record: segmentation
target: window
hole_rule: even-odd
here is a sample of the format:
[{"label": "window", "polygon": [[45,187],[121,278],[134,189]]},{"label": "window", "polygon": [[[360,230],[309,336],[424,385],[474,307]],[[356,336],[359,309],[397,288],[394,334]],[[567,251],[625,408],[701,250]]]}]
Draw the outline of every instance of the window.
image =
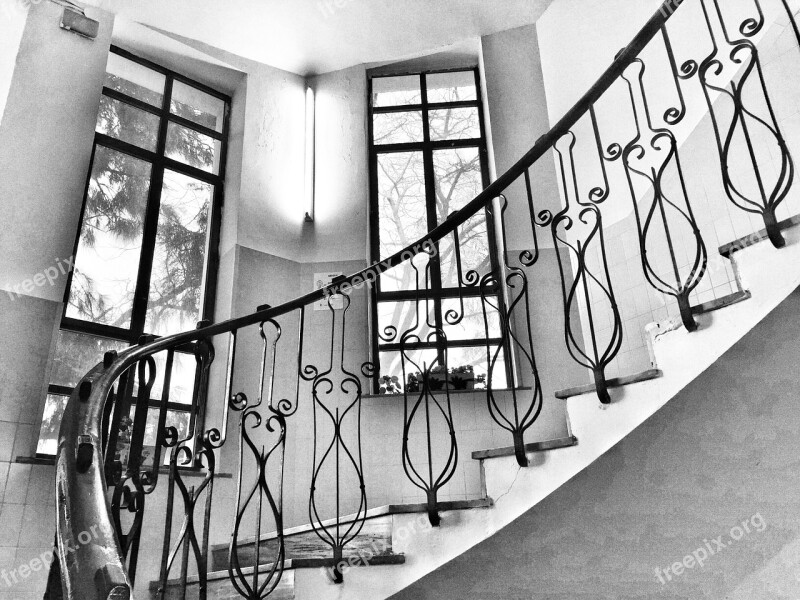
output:
[{"label": "window", "polygon": [[[373,259],[384,259],[410,245],[476,197],[487,185],[486,149],[477,69],[398,76],[374,77],[370,79],[371,155],[371,231]],[[429,265],[430,280],[417,295],[415,269],[406,263],[381,275],[375,287],[373,307],[373,352],[380,364],[379,376],[402,376],[399,339],[387,339],[382,333],[392,326],[401,334],[413,326],[417,313],[422,324],[417,326],[415,344],[407,346],[416,365],[431,364],[446,351],[448,367],[472,366],[476,375],[487,374],[487,344],[498,357],[493,373],[493,388],[506,387],[507,373],[496,298],[489,297],[495,308],[487,305],[488,337],[479,289],[466,287],[460,290],[452,235],[441,242]],[[485,211],[474,216],[458,229],[463,273],[473,269],[482,276],[496,267],[493,234]],[[453,314],[464,315],[457,324],[451,324]],[[459,295],[464,295],[463,311]]]},{"label": "window", "polygon": [[[198,321],[212,318],[216,260],[224,175],[229,99],[222,94],[112,46],[97,119],[95,141],[73,261],[65,295],[65,306],[36,454],[55,455],[58,430],[67,399],[79,380],[110,350],[119,350],[136,343],[142,335],[168,335],[194,328]],[[201,407],[192,405],[197,377],[195,356],[188,351],[174,355],[167,424],[187,433],[191,422],[199,418]],[[148,404],[152,407],[144,445],[154,445],[167,353],[155,356],[158,372]]]}]

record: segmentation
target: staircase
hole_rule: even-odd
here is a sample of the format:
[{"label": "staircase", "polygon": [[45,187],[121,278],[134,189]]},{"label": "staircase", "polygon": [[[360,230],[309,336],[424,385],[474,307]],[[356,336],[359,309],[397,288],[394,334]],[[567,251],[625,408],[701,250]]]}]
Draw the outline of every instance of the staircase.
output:
[{"label": "staircase", "polygon": [[[796,64],[800,38],[789,3],[778,0],[732,31],[719,0],[668,0],[589,91],[515,166],[429,235],[393,257],[282,306],[262,306],[254,314],[219,324],[200,323],[196,331],[142,343],[120,354],[110,353],[82,380],[69,402],[62,425],[57,463],[57,536],[62,584],[67,598],[246,598],[250,599],[515,598],[581,598],[698,597],[704,586],[663,588],[625,571],[598,540],[608,533],[585,513],[614,507],[593,498],[608,489],[625,500],[625,484],[641,484],[642,459],[620,465],[618,457],[678,449],[661,431],[682,435],[681,423],[698,423],[691,402],[711,386],[725,397],[732,387],[718,384],[720,364],[741,364],[733,371],[745,377],[759,362],[786,360],[763,342],[769,331],[788,341],[794,328],[775,333],[797,307],[800,251],[792,146],[770,89],[781,83],[764,79],[759,51],[785,43],[780,60]],[[473,399],[433,384],[434,363],[425,366],[420,389],[394,399],[403,408],[402,421],[380,422],[364,404],[378,367],[348,351],[349,320],[352,293],[385,271],[405,263],[424,276],[427,257],[443,240],[453,244],[460,265],[458,227],[487,207],[504,236],[506,221],[523,213],[531,225],[531,248],[489,272],[458,272],[462,287],[479,287],[485,312],[498,311],[502,338],[515,360],[515,383],[509,391],[492,388],[492,356],[481,418],[463,408]],[[543,399],[531,315],[536,311],[535,273],[542,234],[559,250],[565,346],[592,379]],[[145,462],[146,399],[157,375],[169,376],[175,349],[192,349],[198,360],[198,391],[208,408],[183,439],[168,424],[169,385],[164,386],[155,448],[169,459],[165,468]],[[715,51],[680,63],[674,59],[671,18],[689,9],[704,17]],[[655,44],[672,58],[666,80],[680,91],[680,106],[654,115],[643,77],[649,51]],[[615,85],[628,90],[638,135],[630,141],[616,140],[598,124],[603,97]],[[563,210],[537,212],[530,167],[553,154],[560,169]],[[389,476],[408,477],[409,495],[420,502],[371,506],[369,465],[377,465]],[[696,163],[680,160],[701,146],[707,140],[720,182],[714,201],[701,202],[689,175]],[[544,403],[566,402],[569,422],[558,439],[531,439]],[[488,418],[506,441],[491,448],[473,446],[462,420]],[[569,548],[559,532],[576,530],[594,535],[582,555],[586,563],[569,565]],[[739,212],[750,215],[743,237],[722,239],[714,225],[722,213],[740,225]],[[620,197],[633,207],[627,221],[603,223],[604,206]],[[755,414],[749,424],[757,429],[763,398],[752,395],[731,411]],[[133,435],[120,460],[119,423],[133,413]],[[634,274],[648,285],[645,298],[635,297],[635,284],[620,285],[621,273]],[[702,115],[690,114],[689,85],[707,101]],[[646,352],[646,369],[625,373],[636,352]],[[389,331],[405,361],[408,332]],[[672,554],[649,553],[655,567],[684,551],[677,543]],[[309,308],[321,300],[328,304],[322,327]],[[649,302],[653,311],[630,313],[628,300]],[[607,568],[624,582],[615,587],[596,571]],[[600,169],[586,176],[587,147]],[[625,556],[624,539],[614,538],[613,556]],[[554,565],[547,556],[552,547],[568,566]],[[156,373],[156,355],[166,356],[164,374]],[[633,523],[642,504],[626,503]],[[688,120],[693,124],[687,135],[672,133]],[[386,454],[384,461],[364,460],[373,452]],[[644,536],[632,525],[620,535]],[[89,529],[96,533],[90,545],[82,542]],[[713,401],[699,403],[711,417]],[[386,444],[365,444],[377,434]],[[627,234],[635,244],[615,244]],[[653,544],[664,537],[648,532]]]}]

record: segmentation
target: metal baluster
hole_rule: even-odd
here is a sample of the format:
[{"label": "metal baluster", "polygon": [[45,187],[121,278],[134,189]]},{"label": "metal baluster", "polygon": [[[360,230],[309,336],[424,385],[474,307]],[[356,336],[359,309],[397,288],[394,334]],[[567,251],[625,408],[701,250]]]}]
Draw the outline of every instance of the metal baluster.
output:
[{"label": "metal baluster", "polygon": [[[326,299],[331,317],[329,367],[321,372],[314,364],[303,367],[301,375],[303,379],[312,383],[314,434],[313,454],[314,460],[309,501],[309,516],[313,530],[323,542],[331,547],[333,554],[332,580],[336,583],[343,583],[341,564],[345,547],[352,542],[362,529],[366,518],[367,506],[361,444],[361,411],[362,385],[359,377],[345,368],[344,341],[347,330],[347,315],[350,305],[350,297],[344,294],[332,294]],[[335,478],[336,512],[333,525],[324,523],[320,513],[317,488],[320,474],[332,459]],[[340,498],[342,481],[342,462],[356,476],[359,488],[359,504],[352,522],[346,528],[342,523],[340,511]],[[323,418],[329,420],[334,431],[329,444],[320,450],[320,422]],[[345,442],[342,432],[348,418],[352,419],[357,448],[352,451]],[[361,365],[361,374],[367,378],[374,376],[374,366],[368,362]],[[341,407],[330,406],[339,402],[343,403]]]},{"label": "metal baluster", "polygon": [[[235,522],[229,549],[229,577],[234,587],[241,596],[250,600],[262,600],[272,594],[279,584],[285,568],[285,550],[283,516],[283,482],[287,418],[294,414],[298,407],[297,398],[293,404],[289,399],[275,400],[275,377],[279,342],[282,336],[282,329],[276,321],[268,320],[259,325],[259,333],[262,343],[261,367],[257,402],[251,406],[245,394],[239,393],[232,397],[229,408],[241,414],[239,432],[239,470],[237,478],[237,498]],[[244,516],[256,499],[255,557],[252,576],[249,581],[240,554],[240,533]],[[265,499],[275,525],[279,544],[269,569],[261,573],[261,543],[263,520],[263,508]],[[245,492],[245,446],[249,451],[248,456],[255,461],[255,477],[250,478],[252,482]],[[254,434],[260,429],[272,435],[273,441],[259,448]],[[271,487],[268,477],[273,466],[278,476],[278,486],[276,491]]]},{"label": "metal baluster", "polygon": [[[534,352],[528,277],[524,270],[511,265],[504,255],[503,260],[505,270],[503,274],[489,273],[481,278],[480,285],[485,335],[487,340],[491,337],[489,315],[494,311],[499,317],[500,333],[509,348],[513,347],[516,351],[518,368],[527,370],[531,378],[529,391],[518,390],[516,385],[510,385],[513,416],[507,416],[497,402],[493,384],[495,370],[502,346],[493,351],[487,341],[486,347],[488,368],[487,387],[487,403],[491,417],[499,426],[512,434],[517,462],[522,468],[530,465],[525,451],[524,434],[537,420],[543,406],[543,394]],[[534,266],[539,256],[538,241],[534,235],[534,251],[526,250],[520,253],[520,262],[527,267]],[[508,200],[501,195],[500,222],[503,248],[507,248],[505,215],[508,207]],[[530,179],[526,170],[526,188],[529,207],[533,211],[533,200]],[[497,299],[502,284],[506,289],[506,306],[502,306]],[[531,211],[531,222],[535,220]],[[517,331],[513,328],[516,323]]]},{"label": "metal baluster", "polygon": [[[699,65],[693,60],[686,61],[681,68],[681,79],[687,79],[698,75],[712,121],[718,152],[722,167],[722,175],[725,192],[732,203],[743,211],[762,216],[770,240],[777,249],[786,245],[775,212],[790,191],[794,178],[794,162],[775,116],[756,45],[749,39],[763,27],[763,13],[757,1],[759,18],[744,20],[739,31],[746,37],[736,40],[731,39],[717,0],[701,0],[705,22],[712,42],[713,50]],[[780,153],[780,171],[774,185],[770,186],[762,172],[754,144],[751,128],[759,128],[771,137]],[[758,193],[749,194],[731,180],[731,171],[740,170],[732,163],[731,154],[734,138],[738,131],[743,137]],[[760,94],[770,115],[766,118],[756,115],[745,103],[744,94],[750,83]],[[733,115],[729,123],[723,123],[720,111],[711,95],[713,91],[731,100]]]},{"label": "metal baluster", "polygon": [[[412,483],[426,494],[428,518],[433,526],[439,526],[441,522],[438,505],[438,493],[454,476],[458,460],[458,449],[451,407],[445,332],[430,321],[430,311],[426,302],[426,321],[428,333],[423,340],[416,326],[401,333],[399,342],[402,370],[404,381],[409,381],[409,366],[420,374],[419,389],[410,390],[408,385],[404,386],[404,424],[402,446],[402,457],[404,470]],[[426,475],[421,474],[412,457],[409,444],[410,432],[419,413],[423,413],[426,439],[427,462]],[[431,253],[422,252],[410,261],[416,278],[415,311],[419,311],[423,289],[427,290],[430,276]],[[434,455],[432,439],[434,432],[433,417],[441,418],[447,431],[449,445],[443,467],[434,474]],[[422,344],[444,342],[445,346],[436,350],[436,359],[429,362],[413,358],[414,350],[419,351]],[[444,373],[444,394],[433,376],[434,370]],[[454,245],[460,274],[459,244],[456,236]],[[417,313],[414,322],[419,323],[421,319]]]},{"label": "metal baluster", "polygon": [[[560,253],[556,253],[561,276],[565,326],[565,340],[568,351],[575,361],[591,370],[599,399],[602,404],[610,404],[611,400],[605,375],[606,368],[619,352],[622,342],[622,324],[608,269],[601,214],[597,205],[591,201],[581,202],[579,194],[573,155],[575,136],[571,131],[558,142],[562,145],[566,139],[566,148],[554,147],[558,159],[566,202],[565,208],[554,216],[550,211],[541,211],[537,218],[538,225],[550,228],[555,248],[563,247],[568,249],[576,263],[574,276],[570,265],[565,263]],[[612,318],[612,328],[605,345],[599,340],[595,320],[595,308],[591,301],[589,285],[594,285]],[[578,305],[578,294],[581,294],[585,303],[589,332],[588,342],[579,340],[580,329],[572,321],[572,312]],[[602,268],[601,272],[596,274],[589,269],[586,258],[587,252],[597,249]],[[569,241],[570,232],[576,241]]]},{"label": "metal baluster", "polygon": [[[634,210],[643,272],[649,284],[658,291],[676,298],[683,324],[688,331],[695,331],[698,326],[693,315],[689,297],[705,275],[707,264],[707,250],[693,213],[685,182],[676,138],[669,129],[653,127],[643,80],[646,64],[639,58],[622,74],[627,84],[636,127],[636,136],[619,153],[619,144],[610,146],[608,156],[601,152],[601,161],[622,159]],[[684,265],[679,264],[675,246],[676,237],[682,230],[685,234],[679,238],[694,243],[689,255],[693,257],[686,276]],[[674,164],[680,185],[680,198],[674,199],[666,195],[664,178],[667,168]],[[647,249],[668,253],[671,273],[664,275],[653,261],[653,253]],[[640,200],[633,181],[632,172],[647,183],[648,194]],[[663,232],[666,243],[666,249],[652,238],[654,231]],[[601,146],[595,111],[593,107],[591,113],[599,150]],[[664,117],[675,122],[681,110],[669,109]],[[660,218],[660,228],[654,228]],[[651,190],[653,199],[648,198]]]}]

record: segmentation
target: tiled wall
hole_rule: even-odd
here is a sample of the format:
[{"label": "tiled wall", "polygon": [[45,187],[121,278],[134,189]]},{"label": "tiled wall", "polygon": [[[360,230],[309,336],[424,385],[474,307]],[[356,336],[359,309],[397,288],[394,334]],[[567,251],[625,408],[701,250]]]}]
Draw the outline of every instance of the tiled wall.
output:
[{"label": "tiled wall", "polygon": [[[19,464],[18,459],[30,458],[35,448],[49,354],[60,304],[21,295],[11,300],[4,292],[0,297],[0,322],[6,341],[0,344],[0,600],[26,600],[40,597],[47,574],[45,569],[30,571],[24,579],[17,571],[17,583],[11,574],[15,569],[28,564],[31,559],[52,548],[54,530],[54,467]],[[3,576],[4,572],[9,574],[8,582]]]}]

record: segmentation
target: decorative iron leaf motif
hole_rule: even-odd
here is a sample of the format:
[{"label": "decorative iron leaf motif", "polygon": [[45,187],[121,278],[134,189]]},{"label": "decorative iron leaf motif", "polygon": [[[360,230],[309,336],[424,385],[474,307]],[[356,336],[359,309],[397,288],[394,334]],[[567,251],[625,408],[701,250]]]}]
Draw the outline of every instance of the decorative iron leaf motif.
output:
[{"label": "decorative iron leaf motif", "polygon": [[[764,16],[760,4],[757,0],[758,17],[745,20],[739,27],[742,38],[732,39],[725,22],[718,0],[701,0],[704,18],[713,46],[712,52],[699,64],[695,61],[684,62],[681,77],[685,79],[698,75],[711,116],[721,165],[724,189],[731,202],[741,210],[762,216],[771,242],[778,248],[786,244],[777,222],[775,211],[786,197],[794,182],[794,163],[774,112],[757,47],[750,39],[763,28]],[[773,153],[779,156],[780,167],[777,176],[770,178],[763,167],[772,162]],[[717,94],[728,100],[725,107],[713,96]],[[740,167],[743,162],[750,165],[747,170]]]},{"label": "decorative iron leaf motif", "polygon": [[[349,295],[336,294],[328,297],[327,303],[330,315],[330,352],[329,365],[323,372],[313,365],[304,366],[301,373],[303,379],[312,383],[314,430],[313,469],[309,502],[309,515],[312,527],[321,540],[332,548],[333,556],[333,580],[337,583],[344,581],[340,567],[345,547],[353,541],[362,529],[366,518],[367,500],[363,472],[361,441],[361,415],[362,385],[359,376],[345,368],[344,342],[346,338],[347,316],[351,302]],[[353,517],[346,523],[342,520],[341,488],[350,481],[355,481],[359,489],[359,503]],[[322,513],[326,494],[319,488],[324,470],[332,477],[335,515],[332,522],[324,520]],[[374,377],[374,367],[369,361],[361,365],[361,373],[366,378]],[[326,426],[330,434],[330,442],[322,442]],[[345,431],[354,437],[346,441]],[[341,301],[341,309],[335,306]]]},{"label": "decorative iron leaf motif", "polygon": [[[454,476],[458,461],[458,451],[450,399],[450,387],[445,332],[431,320],[427,300],[421,299],[421,292],[429,287],[431,254],[424,252],[412,258],[411,264],[415,274],[415,316],[413,325],[398,334],[403,378],[407,383],[411,374],[420,374],[416,390],[404,385],[404,422],[402,452],[403,467],[411,482],[426,494],[428,518],[434,527],[441,524],[438,505],[438,493]],[[464,316],[463,296],[461,296],[460,313],[454,310],[448,311],[445,315],[446,322],[451,325],[457,324]],[[421,305],[426,307],[426,334],[420,334],[419,325],[422,319],[419,313]],[[460,247],[455,233],[455,251],[459,280],[461,276]],[[409,443],[413,433],[421,437],[423,459],[418,454],[421,445]],[[437,341],[442,345],[435,350],[419,351],[420,345],[427,343],[435,345]]]},{"label": "decorative iron leaf motif", "polygon": [[[239,393],[229,399],[230,409],[240,413],[239,442],[239,470],[238,475],[236,517],[229,547],[229,577],[238,594],[248,600],[263,600],[271,595],[280,583],[284,571],[286,555],[283,531],[283,482],[287,419],[296,412],[298,405],[286,399],[276,400],[274,386],[279,342],[283,333],[280,326],[275,320],[268,320],[259,326],[262,351],[258,401],[251,406],[245,393]],[[254,515],[255,531],[247,529],[245,537],[256,539],[253,564],[244,564],[241,554],[242,528],[248,514]],[[277,534],[277,548],[267,561],[262,560],[262,534],[265,530],[264,515],[265,507]],[[249,575],[245,572],[248,568],[252,571]]]},{"label": "decorative iron leaf motif", "polygon": [[[506,407],[500,407],[494,386],[495,372],[499,367],[498,359],[502,350],[501,345],[494,349],[487,343],[488,376],[486,393],[488,406],[491,417],[499,426],[512,434],[517,462],[522,468],[530,465],[525,451],[524,434],[537,420],[543,407],[542,387],[535,357],[531,317],[531,306],[527,273],[521,268],[511,265],[505,255],[503,259],[504,268],[503,275],[493,272],[481,277],[480,286],[486,340],[490,338],[489,315],[494,313],[499,315],[500,331],[505,344],[516,357],[519,376],[527,375],[526,386],[531,389],[520,389],[516,381],[509,384],[510,404]],[[534,251],[523,251],[518,259],[527,267],[533,266],[538,259],[539,251],[534,224]],[[506,211],[509,203],[505,196],[501,196],[500,222],[504,248],[508,248],[506,238]],[[530,210],[533,211],[533,202],[529,176],[526,170],[526,187]]]},{"label": "decorative iron leaf motif", "polygon": [[[570,132],[561,138],[555,148],[560,170],[562,186],[566,200],[565,208],[554,216],[550,211],[542,211],[538,216],[538,224],[551,230],[554,247],[568,249],[571,262],[569,265],[558,252],[557,257],[560,270],[565,321],[565,339],[568,351],[575,361],[592,370],[598,396],[603,405],[611,402],[604,371],[620,350],[622,342],[622,323],[608,268],[601,213],[597,203],[590,200],[582,202],[579,195],[573,152],[576,139],[574,133]],[[605,312],[613,325],[603,337],[596,325],[596,316],[599,311]],[[600,267],[596,273],[590,269],[588,255],[594,252],[599,259]],[[585,313],[587,333],[585,337],[576,315]]]},{"label": "decorative iron leaf motif", "polygon": [[[622,156],[635,214],[643,270],[648,283],[659,292],[676,297],[684,325],[690,332],[697,329],[688,297],[699,284],[706,272],[707,252],[690,204],[675,136],[669,129],[653,127],[643,81],[645,65],[641,59],[636,59],[623,75],[628,86],[636,127],[636,136],[625,147]],[[673,197],[666,191],[665,173],[670,166],[676,172],[680,193]],[[648,189],[641,201],[631,176],[632,172],[647,184]],[[676,244],[684,245],[690,260],[688,265],[682,264],[676,251]],[[669,257],[668,264],[654,263],[653,257]]]}]

